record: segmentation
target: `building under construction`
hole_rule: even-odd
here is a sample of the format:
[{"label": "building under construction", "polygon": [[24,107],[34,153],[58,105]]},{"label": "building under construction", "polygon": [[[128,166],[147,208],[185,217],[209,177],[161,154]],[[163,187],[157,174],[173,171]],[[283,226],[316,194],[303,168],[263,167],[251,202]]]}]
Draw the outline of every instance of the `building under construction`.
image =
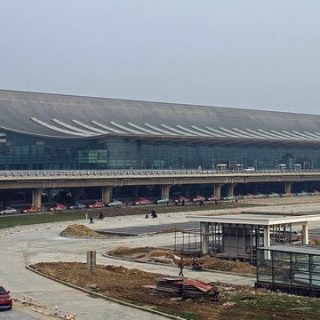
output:
[{"label": "building under construction", "polygon": [[190,229],[175,233],[175,249],[194,255],[198,254],[205,255],[210,255],[226,259],[248,261],[252,263],[256,263],[257,247],[269,247],[270,245],[283,244],[289,245],[301,243],[307,245],[309,241],[308,230],[308,223],[320,220],[319,215],[303,215],[287,216],[279,214],[254,214],[244,213],[242,214],[215,216],[192,216],[189,218],[200,223],[199,229]]}]

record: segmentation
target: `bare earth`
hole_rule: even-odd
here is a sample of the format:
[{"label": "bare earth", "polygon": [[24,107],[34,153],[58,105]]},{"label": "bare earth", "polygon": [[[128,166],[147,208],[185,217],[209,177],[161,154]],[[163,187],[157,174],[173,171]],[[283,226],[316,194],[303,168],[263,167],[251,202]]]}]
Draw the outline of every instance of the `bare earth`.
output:
[{"label": "bare earth", "polygon": [[149,285],[154,285],[162,275],[145,272],[135,269],[130,269],[108,265],[106,266],[99,265],[91,273],[87,268],[86,264],[71,262],[58,262],[56,263],[40,263],[33,265],[34,269],[50,276],[81,287],[115,298],[138,305],[177,315],[185,319],[208,320],[224,320],[235,319],[240,320],[253,319],[302,320],[300,319],[311,320],[318,319],[320,312],[319,300],[314,298],[308,298],[292,296],[285,294],[268,292],[264,290],[243,286],[233,286],[213,283],[218,289],[220,293],[220,302],[211,302],[192,299],[182,300],[161,294],[157,294],[142,286]]}]

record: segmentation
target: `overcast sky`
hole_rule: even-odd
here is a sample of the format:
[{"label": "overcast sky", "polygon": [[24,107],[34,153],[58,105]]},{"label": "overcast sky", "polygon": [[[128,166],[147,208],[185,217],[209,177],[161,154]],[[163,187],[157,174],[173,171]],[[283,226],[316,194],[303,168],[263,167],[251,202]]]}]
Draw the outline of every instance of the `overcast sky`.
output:
[{"label": "overcast sky", "polygon": [[218,106],[228,106],[258,109],[320,114],[320,0],[88,0],[0,0],[0,88],[5,89],[61,93],[118,98],[171,102]]}]

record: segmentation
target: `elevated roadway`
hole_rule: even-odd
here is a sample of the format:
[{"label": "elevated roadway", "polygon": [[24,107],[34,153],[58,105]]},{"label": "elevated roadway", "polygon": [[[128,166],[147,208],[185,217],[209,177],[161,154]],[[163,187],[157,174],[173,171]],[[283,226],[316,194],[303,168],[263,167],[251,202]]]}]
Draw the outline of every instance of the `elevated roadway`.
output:
[{"label": "elevated roadway", "polygon": [[115,187],[122,186],[157,185],[208,184],[256,183],[269,182],[293,182],[320,181],[320,170],[283,171],[273,170],[257,170],[253,172],[237,171],[225,171],[221,172],[206,170],[72,170],[68,171],[64,170],[51,171],[25,171],[0,171],[0,189],[18,189],[39,188],[43,189],[50,188],[105,186]]},{"label": "elevated roadway", "polygon": [[284,193],[290,194],[293,182],[301,182],[320,181],[320,170],[271,170],[239,171],[192,170],[60,170],[26,171],[23,170],[19,171],[0,171],[0,189],[32,189],[33,195],[32,205],[41,208],[41,190],[48,189],[96,187],[101,187],[102,191],[101,200],[106,203],[110,202],[112,198],[112,191],[113,187],[130,186],[161,185],[161,198],[169,198],[171,186],[176,185],[207,184],[212,184],[214,190],[213,192],[217,199],[221,199],[221,190],[223,185],[227,185],[227,189],[228,196],[233,196],[235,186],[238,184],[259,183],[284,183]]}]

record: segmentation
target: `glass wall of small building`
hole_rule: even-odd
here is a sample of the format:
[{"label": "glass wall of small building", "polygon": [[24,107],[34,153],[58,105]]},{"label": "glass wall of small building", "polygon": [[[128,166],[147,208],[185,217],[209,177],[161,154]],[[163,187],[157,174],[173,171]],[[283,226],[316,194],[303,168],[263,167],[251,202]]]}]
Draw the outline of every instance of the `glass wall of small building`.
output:
[{"label": "glass wall of small building", "polygon": [[299,253],[292,251],[288,246],[288,251],[279,251],[260,248],[257,253],[257,286],[268,288],[306,295],[315,295],[320,296],[320,257],[319,250],[313,249],[314,253]]},{"label": "glass wall of small building", "polygon": [[118,138],[111,138],[103,140],[95,139],[51,139],[6,132],[6,142],[0,143],[0,170],[61,169],[168,169],[195,169],[200,167],[204,169],[215,169],[224,163],[228,169],[233,169],[245,167],[253,167],[257,169],[273,169],[284,163],[287,169],[294,169],[298,163],[303,169],[320,168],[320,149],[316,147],[308,148],[279,146],[275,145],[263,146],[208,144],[160,141],[156,142]]}]

